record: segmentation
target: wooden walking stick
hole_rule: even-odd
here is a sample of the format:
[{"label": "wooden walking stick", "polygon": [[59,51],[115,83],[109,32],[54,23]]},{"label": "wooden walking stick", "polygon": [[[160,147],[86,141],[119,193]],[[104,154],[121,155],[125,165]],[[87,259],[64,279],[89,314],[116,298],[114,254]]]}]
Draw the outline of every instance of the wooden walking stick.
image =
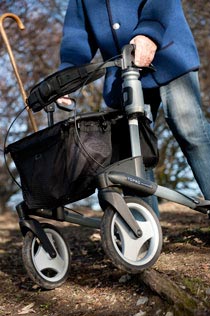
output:
[{"label": "wooden walking stick", "polygon": [[17,81],[19,85],[20,91],[24,101],[24,103],[28,112],[29,117],[32,127],[34,131],[37,131],[37,126],[34,118],[32,114],[31,110],[28,106],[26,100],[27,100],[27,96],[25,91],[19,74],[18,71],[14,56],[5,31],[3,25],[4,20],[7,18],[11,18],[15,20],[17,22],[19,29],[23,30],[25,28],[22,22],[18,16],[12,13],[6,13],[0,16],[0,32],[2,36],[6,46],[10,59],[12,66],[14,70]]}]

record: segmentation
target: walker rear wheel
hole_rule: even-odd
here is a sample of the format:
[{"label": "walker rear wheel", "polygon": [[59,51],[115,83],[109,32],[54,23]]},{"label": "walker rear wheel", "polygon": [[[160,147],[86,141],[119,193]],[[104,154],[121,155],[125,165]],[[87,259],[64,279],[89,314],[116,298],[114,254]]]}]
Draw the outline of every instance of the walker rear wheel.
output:
[{"label": "walker rear wheel", "polygon": [[53,225],[47,224],[42,224],[43,228],[55,250],[57,254],[55,258],[51,258],[50,256],[44,249],[38,238],[34,234],[32,231],[28,231],[24,238],[22,250],[22,256],[24,265],[30,278],[37,284],[41,287],[45,289],[53,289],[60,286],[65,282],[68,277],[70,269],[71,259],[70,251],[68,245],[63,236]]},{"label": "walker rear wheel", "polygon": [[125,197],[125,201],[137,222],[142,232],[142,237],[137,238],[119,214],[110,206],[105,210],[101,225],[101,230],[102,244],[105,251],[115,266],[129,273],[138,273],[154,264],[160,255],[162,246],[162,230],[158,218],[149,205],[140,199],[135,197]]}]

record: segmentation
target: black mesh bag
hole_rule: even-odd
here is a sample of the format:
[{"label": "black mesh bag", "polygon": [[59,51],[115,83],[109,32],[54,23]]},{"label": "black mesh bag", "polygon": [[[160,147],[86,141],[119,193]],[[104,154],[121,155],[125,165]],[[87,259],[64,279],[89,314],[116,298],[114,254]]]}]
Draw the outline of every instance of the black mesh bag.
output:
[{"label": "black mesh bag", "polygon": [[[53,208],[79,200],[89,196],[94,193],[96,187],[95,182],[97,174],[111,163],[127,158],[131,156],[128,125],[127,119],[120,113],[116,111],[93,113],[77,116],[76,121],[72,118],[61,122],[37,132],[9,145],[6,151],[10,153],[14,161],[20,176],[23,197],[27,205],[30,209],[43,208]],[[158,159],[157,140],[146,119],[140,118],[141,143],[144,162],[147,167],[154,167]]]},{"label": "black mesh bag", "polygon": [[52,208],[82,199],[94,193],[95,189],[94,181],[96,174],[110,163],[112,153],[111,138],[111,121],[106,119],[104,115],[93,117],[89,117],[77,120],[77,129],[76,130],[74,120],[69,120],[61,122],[26,137],[8,146],[7,150],[11,155],[14,161],[20,176],[23,197],[27,205],[30,209],[37,208]]}]

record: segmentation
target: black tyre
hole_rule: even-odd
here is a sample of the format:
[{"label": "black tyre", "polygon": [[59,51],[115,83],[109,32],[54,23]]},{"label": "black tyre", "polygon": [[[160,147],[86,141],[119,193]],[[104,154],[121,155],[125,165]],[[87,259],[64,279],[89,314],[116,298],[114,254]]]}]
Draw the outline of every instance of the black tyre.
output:
[{"label": "black tyre", "polygon": [[55,250],[57,255],[55,258],[51,258],[47,252],[44,249],[38,238],[34,234],[32,231],[28,231],[24,238],[22,250],[22,256],[24,265],[29,276],[32,280],[42,288],[50,290],[60,286],[65,282],[68,277],[70,271],[71,261],[71,257],[70,250],[68,244],[63,236],[59,231],[59,230],[52,225],[48,224],[42,224],[43,228],[53,246]]},{"label": "black tyre", "polygon": [[110,206],[105,210],[101,225],[101,233],[102,243],[104,250],[115,266],[129,273],[138,273],[153,265],[160,255],[162,247],[162,230],[158,218],[150,206],[140,199],[136,197],[125,197],[125,201],[139,225],[143,235],[139,238],[136,237],[119,214]]}]

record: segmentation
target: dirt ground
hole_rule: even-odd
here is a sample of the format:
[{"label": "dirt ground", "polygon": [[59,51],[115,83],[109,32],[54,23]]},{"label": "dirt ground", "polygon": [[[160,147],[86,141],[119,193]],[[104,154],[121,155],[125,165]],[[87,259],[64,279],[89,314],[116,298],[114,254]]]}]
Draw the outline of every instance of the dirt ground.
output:
[{"label": "dirt ground", "polygon": [[72,254],[72,265],[69,279],[59,288],[49,291],[43,291],[30,280],[26,273],[22,263],[21,253],[22,239],[16,215],[12,211],[0,217],[0,315],[12,315],[63,316],[67,315],[78,316],[151,316],[156,315],[160,316],[191,315],[210,315],[210,237],[209,220],[205,215],[197,213],[187,208],[170,203],[164,203],[160,205],[161,213],[161,224],[163,232],[163,249],[160,257],[152,269],[159,273],[163,280],[170,280],[182,290],[194,298],[198,303],[194,310],[181,312],[174,301],[170,301],[163,295],[153,290],[141,280],[140,276],[127,274],[115,268],[104,253],[100,241],[99,231],[74,225],[64,224],[58,224],[68,239]]}]

